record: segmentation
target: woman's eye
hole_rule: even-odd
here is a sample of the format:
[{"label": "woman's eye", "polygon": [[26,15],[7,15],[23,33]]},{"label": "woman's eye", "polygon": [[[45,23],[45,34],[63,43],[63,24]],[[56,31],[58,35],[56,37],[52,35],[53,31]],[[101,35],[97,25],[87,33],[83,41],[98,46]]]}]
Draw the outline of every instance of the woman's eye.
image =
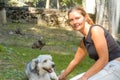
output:
[{"label": "woman's eye", "polygon": [[77,19],[77,20],[81,18],[79,17],[74,18]]},{"label": "woman's eye", "polygon": [[82,17],[76,17],[73,19],[68,19],[68,22],[71,22],[75,20],[78,20]]}]

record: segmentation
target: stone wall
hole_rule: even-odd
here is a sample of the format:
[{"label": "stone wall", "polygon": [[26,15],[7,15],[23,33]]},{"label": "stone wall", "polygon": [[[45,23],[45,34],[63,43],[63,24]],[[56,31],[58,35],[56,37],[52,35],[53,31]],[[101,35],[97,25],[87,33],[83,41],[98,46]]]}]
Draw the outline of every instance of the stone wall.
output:
[{"label": "stone wall", "polygon": [[55,9],[48,10],[46,9],[42,9],[31,7],[8,7],[7,10],[7,20],[11,22],[15,22],[28,23],[30,22],[31,24],[31,22],[39,24],[44,24],[42,23],[52,26],[56,25],[59,26],[66,26],[67,24],[67,12],[63,12]]},{"label": "stone wall", "polygon": [[37,19],[35,15],[29,12],[28,7],[23,7],[25,8],[19,7],[8,7],[7,10],[7,14],[6,12],[7,16],[7,20],[11,22],[19,22],[23,23],[34,22],[35,19]]}]

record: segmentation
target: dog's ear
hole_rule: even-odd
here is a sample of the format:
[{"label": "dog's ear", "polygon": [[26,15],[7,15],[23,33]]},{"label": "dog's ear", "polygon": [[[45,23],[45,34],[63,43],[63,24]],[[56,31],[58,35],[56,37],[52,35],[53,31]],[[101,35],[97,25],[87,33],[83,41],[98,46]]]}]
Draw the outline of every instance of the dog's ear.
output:
[{"label": "dog's ear", "polygon": [[51,55],[47,55],[49,58],[50,59],[52,60],[52,56]]},{"label": "dog's ear", "polygon": [[36,59],[32,59],[31,66],[32,71],[34,69],[35,69],[38,63],[38,60]]}]

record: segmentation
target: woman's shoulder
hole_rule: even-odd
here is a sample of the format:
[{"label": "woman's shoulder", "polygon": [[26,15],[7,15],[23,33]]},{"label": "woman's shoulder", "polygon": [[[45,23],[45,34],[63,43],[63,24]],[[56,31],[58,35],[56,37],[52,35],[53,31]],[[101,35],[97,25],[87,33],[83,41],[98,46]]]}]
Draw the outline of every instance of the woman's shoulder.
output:
[{"label": "woman's shoulder", "polygon": [[91,37],[95,37],[100,38],[98,37],[104,36],[104,28],[99,26],[100,25],[95,25],[91,27],[91,32],[90,30],[91,34]]},{"label": "woman's shoulder", "polygon": [[95,28],[93,29],[104,29],[104,27],[100,25],[92,25],[91,28],[91,29]]},{"label": "woman's shoulder", "polygon": [[98,33],[104,32],[104,28],[102,26],[98,25],[94,25],[92,26],[91,27],[91,33],[95,33],[93,32]]}]

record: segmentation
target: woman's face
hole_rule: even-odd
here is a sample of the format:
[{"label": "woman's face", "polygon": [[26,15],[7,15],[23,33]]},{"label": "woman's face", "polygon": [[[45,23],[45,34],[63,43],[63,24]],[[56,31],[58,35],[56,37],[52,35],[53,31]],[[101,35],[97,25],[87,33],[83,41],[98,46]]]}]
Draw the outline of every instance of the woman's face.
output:
[{"label": "woman's face", "polygon": [[69,22],[73,29],[79,31],[84,28],[85,24],[85,18],[81,13],[80,15],[80,11],[74,10],[73,11],[69,13],[68,18],[69,18]]}]

